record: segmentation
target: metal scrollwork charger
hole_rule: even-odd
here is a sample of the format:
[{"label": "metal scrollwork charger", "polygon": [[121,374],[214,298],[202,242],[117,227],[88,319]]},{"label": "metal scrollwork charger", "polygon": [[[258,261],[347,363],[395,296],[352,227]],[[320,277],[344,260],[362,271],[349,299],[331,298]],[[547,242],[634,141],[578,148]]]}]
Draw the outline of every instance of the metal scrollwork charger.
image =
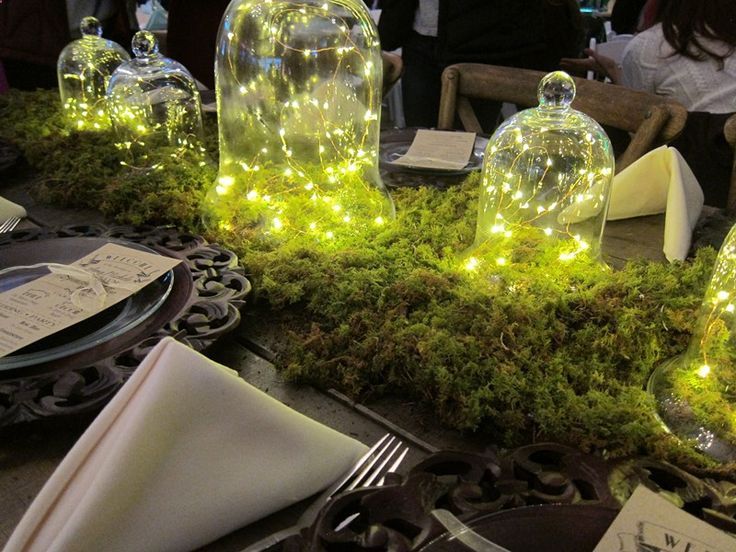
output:
[{"label": "metal scrollwork charger", "polygon": [[[236,328],[240,321],[240,310],[251,287],[235,254],[198,236],[167,227],[82,225],[53,229],[39,228],[0,235],[0,263],[3,267],[41,262],[69,262],[110,240],[182,260],[165,278],[174,280],[158,282],[159,289],[148,290],[149,300],[136,294],[125,302],[50,338],[51,342],[25,353],[26,362],[8,361],[0,365],[0,427],[25,422],[92,413],[102,408],[127,379],[152,347],[165,336],[171,336],[198,351],[204,350],[223,335]],[[58,354],[66,347],[70,354]]]},{"label": "metal scrollwork charger", "polygon": [[366,551],[425,552],[471,550],[431,513],[439,509],[447,511],[477,534],[513,552],[532,550],[536,552],[591,552],[636,487],[642,485],[664,496],[690,513],[725,531],[736,534],[736,486],[732,482],[698,478],[668,463],[642,457],[608,461],[560,444],[542,443],[522,447],[500,454],[494,451],[483,454],[448,451],[438,452],[419,462],[404,476],[389,474],[385,486],[360,489],[339,495],[325,506],[311,528],[272,547],[274,551]]}]

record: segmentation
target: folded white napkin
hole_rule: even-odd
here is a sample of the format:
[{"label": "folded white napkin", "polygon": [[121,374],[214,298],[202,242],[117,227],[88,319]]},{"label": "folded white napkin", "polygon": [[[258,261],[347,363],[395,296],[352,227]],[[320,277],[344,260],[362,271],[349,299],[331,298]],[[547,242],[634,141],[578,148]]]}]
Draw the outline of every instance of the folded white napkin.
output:
[{"label": "folded white napkin", "polygon": [[608,215],[608,220],[614,220],[665,213],[664,244],[663,251],[669,261],[686,259],[691,242],[693,229],[700,215],[704,202],[703,192],[694,175],[684,159],[674,147],[662,146],[646,154],[618,174],[614,178]]},{"label": "folded white napkin", "polygon": [[103,551],[191,550],[323,489],[348,470],[366,450],[366,446],[298,413],[240,379],[237,373],[204,357],[168,337],[151,351],[128,381],[77,442],[42,489],[11,536],[5,550]]},{"label": "folded white napkin", "polygon": [[12,217],[25,218],[27,214],[25,208],[6,199],[0,196],[0,223]]}]

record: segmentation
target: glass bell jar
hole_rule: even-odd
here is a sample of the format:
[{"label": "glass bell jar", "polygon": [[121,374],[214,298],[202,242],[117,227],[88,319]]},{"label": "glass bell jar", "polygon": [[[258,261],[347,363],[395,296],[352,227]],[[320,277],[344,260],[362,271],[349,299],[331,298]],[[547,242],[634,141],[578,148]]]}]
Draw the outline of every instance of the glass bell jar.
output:
[{"label": "glass bell jar", "polygon": [[382,87],[382,57],[376,28],[362,0],[235,0],[228,7],[220,28],[216,58],[216,88],[219,128],[219,174],[205,202],[204,222],[228,230],[250,230],[267,234],[308,234],[323,242],[337,239],[343,233],[375,229],[394,215],[393,203],[378,173],[378,149]]},{"label": "glass bell jar", "polygon": [[545,75],[538,87],[539,106],[519,112],[504,122],[492,136],[486,149],[482,173],[475,243],[466,254],[466,267],[471,270],[492,252],[498,265],[519,261],[521,250],[544,248],[544,257],[552,262],[570,262],[583,253],[587,258],[600,259],[600,243],[607,213],[614,167],[614,156],[609,138],[597,122],[571,107],[575,94],[574,80],[564,72],[559,71]]},{"label": "glass bell jar", "polygon": [[703,300],[688,348],[684,354],[659,366],[650,378],[649,389],[656,399],[658,415],[666,427],[680,438],[691,441],[696,447],[717,460],[736,462],[736,225],[729,233],[719,252],[710,282]]},{"label": "glass bell jar", "polygon": [[155,36],[149,31],[138,31],[132,41],[133,59],[120,65],[112,75],[108,88],[111,115],[120,148],[126,151],[127,162],[144,167],[150,164],[149,152],[170,147],[173,157],[190,150],[202,154],[202,120],[200,95],[193,77],[183,65],[160,54]]},{"label": "glass bell jar", "polygon": [[70,42],[61,52],[57,62],[57,73],[60,95],[66,119],[72,127],[81,130],[94,130],[110,128],[110,118],[107,105],[106,90],[112,74],[119,65],[131,58],[119,44],[101,37],[103,28],[95,17],[84,17],[80,23],[81,38]]}]

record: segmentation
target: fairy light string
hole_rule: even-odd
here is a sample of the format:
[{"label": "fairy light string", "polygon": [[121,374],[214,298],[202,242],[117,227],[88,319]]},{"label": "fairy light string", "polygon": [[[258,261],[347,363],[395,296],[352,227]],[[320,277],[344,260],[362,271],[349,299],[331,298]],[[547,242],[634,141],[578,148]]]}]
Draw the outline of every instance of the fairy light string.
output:
[{"label": "fairy light string", "polygon": [[289,1],[256,2],[249,0],[230,5],[220,33],[216,72],[220,131],[220,172],[209,198],[206,216],[225,230],[247,225],[259,227],[268,234],[291,232],[313,234],[318,241],[330,241],[344,232],[362,231],[383,224],[393,216],[393,205],[378,175],[377,161],[382,63],[376,29],[364,6],[352,0],[335,0],[327,2]]},{"label": "fairy light string", "polygon": [[111,41],[101,38],[102,28],[99,21],[93,17],[84,17],[79,27],[83,37],[73,41],[61,51],[57,64],[57,72],[60,95],[66,119],[72,129],[80,131],[109,129],[111,124],[106,91],[111,75],[118,66],[129,59],[127,52],[119,45]]},{"label": "fairy light string", "polygon": [[537,232],[541,244],[553,240],[559,243],[558,262],[569,262],[584,253],[594,258],[599,257],[601,238],[607,210],[614,163],[611,145],[605,133],[595,121],[570,107],[575,91],[574,81],[565,73],[557,72],[548,75],[540,82],[539,93],[540,106],[517,114],[499,127],[489,142],[484,161],[475,244],[464,258],[465,269],[472,271],[483,265],[484,250],[492,243],[496,252],[499,240],[506,243],[505,253],[491,260],[493,264],[502,266],[514,259],[514,240],[520,230]]},{"label": "fairy light string", "polygon": [[[167,155],[174,162],[186,155],[192,154],[203,158],[201,105],[198,91],[192,75],[182,65],[159,54],[157,41],[154,35],[147,31],[140,31],[133,37],[132,46],[135,58],[119,66],[112,75],[108,88],[111,118],[118,140],[116,144],[122,155],[121,165],[140,171],[161,170],[165,167],[162,159]],[[206,163],[202,158],[200,165]]]}]

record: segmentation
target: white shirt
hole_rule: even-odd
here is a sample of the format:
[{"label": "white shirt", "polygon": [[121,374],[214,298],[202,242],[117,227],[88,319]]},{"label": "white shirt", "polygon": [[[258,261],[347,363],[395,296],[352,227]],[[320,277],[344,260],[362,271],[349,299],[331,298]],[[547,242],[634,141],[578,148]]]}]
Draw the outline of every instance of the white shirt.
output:
[{"label": "white shirt", "polygon": [[413,25],[413,29],[419,34],[427,36],[437,36],[438,22],[439,0],[419,0],[418,7],[416,11]]},{"label": "white shirt", "polygon": [[[704,111],[714,113],[723,113],[736,112],[736,53],[725,59],[723,69],[719,69],[717,62],[710,57],[703,61],[698,61],[678,55],[669,56],[674,51],[664,38],[660,23],[634,36],[625,50],[622,65],[622,85],[663,96],[671,97],[683,104],[690,111]],[[711,40],[701,39],[704,46],[715,51],[728,51],[725,44]]]}]

